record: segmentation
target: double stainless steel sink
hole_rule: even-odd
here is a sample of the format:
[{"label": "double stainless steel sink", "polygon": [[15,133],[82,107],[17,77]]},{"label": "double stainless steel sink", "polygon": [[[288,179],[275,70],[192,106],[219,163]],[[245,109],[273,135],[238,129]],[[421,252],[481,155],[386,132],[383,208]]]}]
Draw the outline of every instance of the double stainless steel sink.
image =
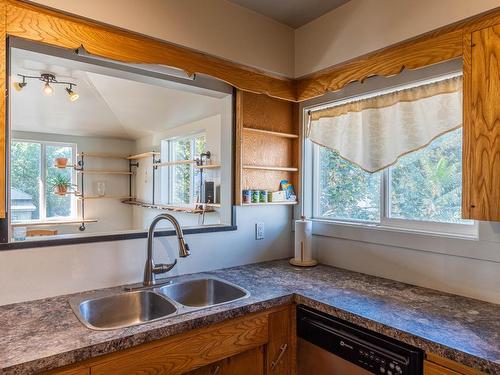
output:
[{"label": "double stainless steel sink", "polygon": [[162,286],[139,290],[102,295],[91,298],[74,298],[70,300],[70,304],[75,314],[82,323],[89,328],[97,330],[105,330],[128,327],[154,321],[168,317],[236,301],[249,296],[249,292],[236,285],[215,277],[189,276],[180,278]]}]

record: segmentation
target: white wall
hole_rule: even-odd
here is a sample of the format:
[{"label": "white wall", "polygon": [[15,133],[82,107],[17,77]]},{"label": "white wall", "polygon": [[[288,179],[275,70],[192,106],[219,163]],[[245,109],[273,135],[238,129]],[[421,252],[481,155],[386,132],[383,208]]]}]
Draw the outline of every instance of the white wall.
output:
[{"label": "white wall", "polygon": [[116,26],[205,52],[230,60],[288,76],[293,76],[293,30],[289,27],[225,0],[109,0],[104,1],[98,0],[73,1],[63,0],[34,0],[34,2]]},{"label": "white wall", "polygon": [[404,40],[488,10],[500,6],[500,0],[375,0],[351,0],[350,2],[295,30],[295,76],[299,77]]},{"label": "white wall", "polygon": [[[313,245],[317,256],[320,262],[339,267],[430,288],[496,303],[500,303],[500,262],[477,259],[466,257],[447,255],[435,252],[411,249],[411,243],[405,248],[337,238],[314,236]],[[491,249],[491,253],[500,253],[500,243],[496,243],[496,249]],[[445,246],[437,250],[447,250]]]},{"label": "white wall", "polygon": [[[144,263],[146,258],[146,239],[135,240],[6,251],[0,252],[0,283],[3,287],[0,296],[0,305],[92,289],[137,282],[142,279]],[[286,257],[290,256],[291,243],[290,208],[285,206],[274,207],[239,207],[236,211],[239,230],[229,232],[187,235],[186,240],[191,250],[191,256],[178,260],[178,265],[171,271],[170,275],[198,272]],[[178,253],[175,236],[155,240],[155,254],[158,261],[172,261]],[[256,241],[254,226],[256,221],[264,222],[266,239]]]}]

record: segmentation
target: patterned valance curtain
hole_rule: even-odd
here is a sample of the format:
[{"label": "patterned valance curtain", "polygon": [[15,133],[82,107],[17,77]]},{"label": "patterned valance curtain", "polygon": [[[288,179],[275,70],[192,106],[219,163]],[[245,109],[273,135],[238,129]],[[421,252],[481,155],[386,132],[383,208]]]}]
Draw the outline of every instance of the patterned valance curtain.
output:
[{"label": "patterned valance curtain", "polygon": [[343,158],[357,165],[366,171],[371,173],[379,171],[395,163],[402,156],[426,146],[439,136],[460,127],[462,123],[462,77],[458,76],[406,89],[322,109],[310,112],[308,138],[315,143],[338,152]]}]

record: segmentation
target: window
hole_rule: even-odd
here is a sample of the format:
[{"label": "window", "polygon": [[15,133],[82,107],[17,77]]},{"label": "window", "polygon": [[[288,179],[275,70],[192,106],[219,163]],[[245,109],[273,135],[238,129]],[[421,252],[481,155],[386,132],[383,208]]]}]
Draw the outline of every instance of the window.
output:
[{"label": "window", "polygon": [[76,202],[74,194],[62,195],[54,194],[52,182],[56,176],[66,176],[73,184],[77,181],[75,174],[71,168],[60,169],[54,166],[56,158],[68,158],[68,165],[72,165],[76,151],[75,145],[46,142],[17,140],[11,142],[11,213],[11,221],[50,220],[72,217],[76,217]]},{"label": "window", "polygon": [[203,133],[187,137],[170,139],[162,142],[162,155],[167,155],[168,162],[179,162],[168,167],[167,172],[167,182],[169,187],[166,198],[168,204],[191,204],[197,202],[200,194],[200,186],[201,170],[197,168],[195,162],[182,163],[182,161],[192,161],[199,157],[205,151],[206,143],[206,137]]},{"label": "window", "polygon": [[[375,173],[369,173],[355,163],[348,160],[332,149],[312,142],[312,216],[318,219],[416,230],[464,235],[474,235],[476,226],[474,222],[461,219],[462,171],[462,128],[459,127],[438,136],[432,142],[417,150],[403,155],[393,164]],[[350,126],[349,122],[344,121],[341,126]],[[433,121],[432,116],[424,120]]]}]

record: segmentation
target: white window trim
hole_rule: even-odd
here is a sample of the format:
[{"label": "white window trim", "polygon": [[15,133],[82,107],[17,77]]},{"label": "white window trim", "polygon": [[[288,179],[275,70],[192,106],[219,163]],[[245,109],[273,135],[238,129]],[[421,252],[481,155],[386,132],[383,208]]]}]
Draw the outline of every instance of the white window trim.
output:
[{"label": "white window trim", "polygon": [[425,221],[406,219],[392,218],[389,216],[390,204],[390,197],[388,192],[390,175],[388,169],[383,171],[380,180],[380,212],[379,221],[368,221],[352,219],[330,218],[324,217],[319,214],[319,204],[318,199],[320,195],[320,187],[318,183],[314,183],[319,180],[319,157],[318,157],[320,146],[307,140],[305,144],[309,143],[312,150],[310,163],[306,159],[306,165],[310,165],[312,169],[312,176],[311,180],[312,192],[312,211],[311,218],[327,222],[343,223],[361,225],[367,225],[382,228],[407,231],[414,233],[429,233],[441,235],[450,235],[455,237],[476,238],[478,233],[478,226],[476,220],[471,224],[465,224]]},{"label": "white window trim", "polygon": [[[167,157],[167,162],[175,161],[174,152],[172,145],[172,142],[176,141],[180,141],[188,139],[190,140],[191,155],[195,155],[195,139],[203,136],[206,138],[206,132],[198,132],[198,133],[186,135],[187,136],[180,136],[169,138],[162,140],[162,144],[164,144],[166,148],[162,148],[162,153],[164,150]],[[174,199],[173,195],[174,191],[174,179],[173,179],[175,164],[165,169],[166,176],[166,180],[168,184],[168,188],[167,199],[168,204],[174,204]],[[195,182],[196,184],[195,173],[195,168],[194,164],[190,164],[190,180],[191,180],[189,196],[190,204],[196,203],[196,197],[195,195],[196,189]]]},{"label": "white window trim", "polygon": [[[39,182],[39,218],[30,220],[22,220],[22,222],[45,222],[49,223],[52,221],[56,221],[61,219],[60,217],[54,218],[47,218],[46,213],[46,193],[45,188],[48,183],[46,179],[47,174],[46,153],[46,147],[49,146],[71,147],[72,151],[72,160],[74,164],[77,159],[77,145],[73,143],[47,141],[30,139],[20,139],[16,138],[11,141],[16,142],[35,143],[40,144],[40,173],[41,179]],[[72,194],[70,195],[71,205],[71,215],[64,218],[66,219],[74,219],[78,217],[78,210],[76,196]],[[72,184],[77,184],[77,179],[76,172],[73,168],[71,175]]]}]

